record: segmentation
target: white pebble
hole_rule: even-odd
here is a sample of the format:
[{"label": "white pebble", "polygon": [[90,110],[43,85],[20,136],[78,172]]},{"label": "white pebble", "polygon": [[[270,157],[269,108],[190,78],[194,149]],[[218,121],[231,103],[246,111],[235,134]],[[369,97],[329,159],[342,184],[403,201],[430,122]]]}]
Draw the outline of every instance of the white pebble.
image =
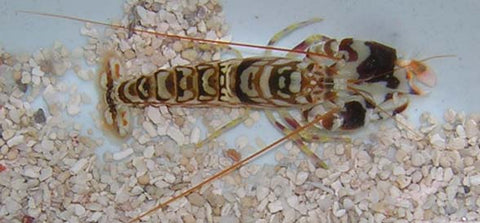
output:
[{"label": "white pebble", "polygon": [[389,190],[389,196],[391,196],[391,198],[396,199],[401,195],[401,193],[400,189],[396,188],[398,187],[392,186],[391,186]]},{"label": "white pebble", "polygon": [[25,84],[29,84],[30,83],[32,78],[31,77],[30,73],[24,72],[23,71],[22,76],[21,83]]},{"label": "white pebble", "polygon": [[329,174],[328,170],[322,169],[324,168],[317,168],[315,171],[315,176],[321,179],[326,178]]},{"label": "white pebble", "polygon": [[286,209],[283,212],[284,217],[283,222],[294,222],[295,220],[295,213],[296,211],[294,209],[290,208]]},{"label": "white pebble", "polygon": [[144,150],[143,154],[145,158],[152,158],[154,153],[154,148],[153,146],[149,146]]},{"label": "white pebble", "polygon": [[456,128],[456,132],[459,137],[463,139],[466,138],[466,133],[464,127],[462,125],[458,125]]},{"label": "white pebble", "polygon": [[287,198],[287,202],[292,208],[296,208],[298,205],[298,197],[294,195],[291,196]]},{"label": "white pebble", "polygon": [[163,49],[162,52],[164,57],[168,59],[171,59],[175,57],[176,53],[172,48],[167,47]]},{"label": "white pebble", "polygon": [[200,140],[200,129],[198,127],[194,127],[190,135],[190,143],[198,143]]},{"label": "white pebble", "polygon": [[268,208],[271,213],[275,213],[279,211],[283,210],[282,202],[280,200],[276,200],[276,201],[269,203],[267,207],[268,207]]},{"label": "white pebble", "polygon": [[178,66],[179,65],[185,65],[190,64],[190,61],[186,60],[179,55],[176,56],[176,57],[171,60],[172,65]]},{"label": "white pebble", "polygon": [[445,143],[445,139],[443,139],[439,134],[435,134],[431,137],[430,142],[430,143],[434,145],[435,146],[439,147],[443,147]]},{"label": "white pebble", "polygon": [[18,124],[20,121],[20,119],[23,114],[24,113],[19,111],[21,110],[15,109],[11,109],[9,113],[9,117],[13,122]]},{"label": "white pebble", "polygon": [[37,166],[25,166],[23,171],[23,175],[31,178],[38,178],[40,176],[40,172],[41,168]]},{"label": "white pebble", "polygon": [[466,140],[463,138],[455,138],[451,140],[450,140],[447,146],[447,149],[454,150],[459,150],[464,148],[467,144]]},{"label": "white pebble", "polygon": [[248,167],[244,166],[245,167],[241,167],[239,170],[240,176],[243,178],[247,178],[251,175],[250,174],[248,171]]},{"label": "white pebble", "polygon": [[232,206],[230,203],[228,203],[224,205],[221,210],[221,216],[226,216],[231,212]]},{"label": "white pebble", "polygon": [[420,166],[424,164],[425,160],[425,159],[422,154],[418,153],[419,154],[413,154],[411,158],[412,165],[415,166],[419,167]]},{"label": "white pebble", "polygon": [[470,138],[477,136],[479,132],[478,126],[476,122],[474,120],[470,119],[465,123],[465,132],[467,137]]},{"label": "white pebble", "polygon": [[[135,195],[139,195],[144,192],[146,191],[141,187],[139,186],[135,186],[131,191],[132,194]],[[128,198],[127,199],[128,201]]]},{"label": "white pebble", "polygon": [[82,35],[92,37],[97,37],[99,35],[96,29],[89,27],[87,27],[83,26],[82,28],[81,26],[80,32]]},{"label": "white pebble", "polygon": [[94,211],[99,211],[103,209],[103,208],[100,204],[96,203],[89,203],[86,205],[86,209]]},{"label": "white pebble", "polygon": [[208,31],[206,35],[206,39],[213,39],[211,40],[217,39],[217,36],[215,31],[211,30],[209,31]]},{"label": "white pebble", "polygon": [[347,198],[344,199],[343,203],[343,207],[344,209],[348,210],[354,207],[354,203],[351,199],[347,197]]},{"label": "white pebble", "polygon": [[423,176],[421,171],[415,171],[412,175],[412,181],[413,183],[417,183],[421,181],[419,180],[422,180]]},{"label": "white pebble", "polygon": [[81,96],[80,94],[75,94],[71,96],[68,104],[67,105],[67,111],[69,115],[76,115],[80,112],[80,108]]},{"label": "white pebble", "polygon": [[138,139],[137,139],[140,144],[143,145],[149,141],[151,140],[149,139],[151,139],[149,135],[145,134],[143,134],[139,136]]},{"label": "white pebble", "polygon": [[102,217],[103,213],[104,212],[94,212],[87,220],[87,221],[94,222],[98,222],[101,217]]},{"label": "white pebble", "polygon": [[33,81],[34,85],[39,85],[41,81],[40,77],[36,76],[33,76],[32,79],[32,83]]},{"label": "white pebble", "polygon": [[81,159],[77,161],[70,169],[70,171],[74,174],[78,173],[88,162],[88,160],[86,159]]},{"label": "white pebble", "polygon": [[398,185],[400,189],[404,189],[405,188],[409,185],[410,185],[412,178],[413,177],[405,176],[400,176],[396,181],[396,182]]},{"label": "white pebble", "polygon": [[450,184],[450,186],[449,184],[445,190],[446,193],[449,201],[451,202],[455,199],[455,195],[457,194],[458,189],[458,185],[456,184]]},{"label": "white pebble", "polygon": [[256,191],[256,197],[258,201],[260,201],[264,199],[269,193],[270,192],[269,188],[263,186],[259,186]]},{"label": "white pebble", "polygon": [[136,169],[136,176],[138,177],[143,175],[148,171],[146,165],[146,163],[143,157],[137,157],[133,159],[132,164]]},{"label": "white pebble", "polygon": [[454,174],[452,168],[446,168],[444,171],[443,181],[444,180],[446,182],[448,182],[453,178]]},{"label": "white pebble", "polygon": [[55,145],[53,141],[48,139],[44,138],[41,143],[41,146],[44,151],[49,151],[53,150]]},{"label": "white pebble", "polygon": [[150,122],[148,121],[144,121],[142,125],[143,127],[149,135],[151,137],[155,137],[157,134],[157,132],[154,125]]},{"label": "white pebble", "polygon": [[154,64],[148,63],[144,63],[143,65],[142,63],[141,70],[142,74],[149,74],[155,71],[156,70],[156,66]]},{"label": "white pebble", "polygon": [[73,207],[75,215],[80,216],[82,216],[86,211],[84,207],[82,205],[78,204],[72,204],[75,206]]},{"label": "white pebble", "polygon": [[167,134],[167,135],[171,137],[178,145],[182,145],[185,144],[185,137],[182,132],[177,128],[172,126],[168,129]]},{"label": "white pebble", "polygon": [[254,111],[249,113],[249,117],[244,123],[247,128],[251,128],[260,118],[260,113],[258,111]]},{"label": "white pebble", "polygon": [[47,167],[43,168],[40,172],[39,180],[42,181],[43,181],[51,177],[52,175],[52,168],[50,167]]},{"label": "white pebble", "polygon": [[182,50],[181,56],[182,54],[182,57],[190,61],[194,61],[196,58],[198,54],[198,52],[193,49],[187,49],[183,51]]},{"label": "white pebble", "polygon": [[176,179],[176,178],[173,174],[169,173],[166,173],[164,177],[165,182],[170,183],[174,183]]},{"label": "white pebble", "polygon": [[334,215],[337,217],[341,217],[345,215],[346,214],[346,210],[344,209],[340,209],[336,211],[335,210]]},{"label": "white pebble", "polygon": [[295,182],[296,185],[302,185],[307,179],[309,175],[308,172],[300,171],[302,172],[300,172],[296,175]]},{"label": "white pebble", "polygon": [[114,154],[113,155],[113,159],[116,160],[121,160],[129,156],[134,152],[132,148],[130,148],[116,153]]},{"label": "white pebble", "polygon": [[10,213],[18,213],[16,212],[22,208],[22,207],[17,201],[12,198],[8,196],[3,201],[3,202],[5,205],[6,211]]},{"label": "white pebble", "polygon": [[338,145],[337,147],[336,145],[335,151],[336,155],[343,155],[345,150],[344,146],[342,145]]},{"label": "white pebble", "polygon": [[393,169],[393,175],[397,176],[400,175],[404,175],[405,173],[405,171],[403,167],[401,166],[395,166]]},{"label": "white pebble", "polygon": [[32,70],[32,74],[39,77],[44,76],[45,73],[39,68],[41,67],[36,66],[38,67],[34,67]]},{"label": "white pebble", "polygon": [[[122,203],[128,201],[129,197],[130,197],[129,193],[126,193],[125,188],[122,187],[121,189],[116,191],[115,202],[120,203]],[[87,208],[89,208],[90,209],[88,205]],[[93,208],[95,208],[94,206]],[[92,208],[91,210],[93,210]]]},{"label": "white pebble", "polygon": [[444,118],[448,123],[453,123],[455,120],[456,112],[452,109],[448,109],[446,113],[445,111]]},{"label": "white pebble", "polygon": [[24,140],[24,136],[22,135],[18,135],[8,140],[7,143],[8,146],[11,147],[21,144]]},{"label": "white pebble", "polygon": [[157,127],[157,131],[158,135],[163,136],[167,134],[167,129],[169,128],[168,125],[158,125]]},{"label": "white pebble", "polygon": [[92,79],[90,78],[93,73],[91,70],[86,70],[82,69],[77,72],[76,71],[77,76],[83,80],[85,80],[86,81]]},{"label": "white pebble", "polygon": [[2,132],[2,136],[3,140],[7,140],[14,136],[15,135],[15,131],[10,129],[7,129]]},{"label": "white pebble", "polygon": [[336,195],[340,189],[343,189],[342,182],[341,184],[340,180],[338,180],[334,182],[330,185],[331,187],[335,192]]},{"label": "white pebble", "polygon": [[152,107],[148,107],[144,110],[146,110],[147,115],[152,122],[156,124],[162,124],[163,117],[162,116],[158,108]]},{"label": "white pebble", "polygon": [[202,22],[198,23],[197,28],[200,32],[205,32],[207,30],[206,25],[204,21],[200,21]]},{"label": "white pebble", "polygon": [[472,176],[469,177],[470,184],[473,186],[477,186],[480,185],[480,174]]},{"label": "white pebble", "polygon": [[337,166],[336,169],[339,172],[348,172],[346,171],[350,170],[350,164],[349,162],[345,162],[342,164]]}]

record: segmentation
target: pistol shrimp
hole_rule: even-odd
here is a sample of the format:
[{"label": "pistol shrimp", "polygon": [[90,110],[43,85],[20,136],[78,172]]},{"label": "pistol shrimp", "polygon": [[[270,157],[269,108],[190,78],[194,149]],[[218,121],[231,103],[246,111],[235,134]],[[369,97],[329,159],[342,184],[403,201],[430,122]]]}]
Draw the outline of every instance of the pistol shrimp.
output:
[{"label": "pistol shrimp", "polygon": [[[286,134],[293,131],[329,111],[336,110],[314,127],[300,134],[297,142],[311,157],[312,155],[302,141],[323,141],[329,139],[321,136],[327,131],[346,131],[361,128],[373,118],[383,118],[393,116],[405,110],[408,105],[408,94],[421,95],[423,91],[416,85],[417,81],[433,87],[436,77],[422,61],[398,59],[395,49],[377,42],[356,40],[349,38],[340,40],[332,39],[323,35],[313,35],[293,48],[293,52],[306,50],[307,54],[302,58],[291,53],[284,57],[267,56],[263,57],[238,58],[220,61],[206,62],[191,66],[178,66],[168,69],[161,69],[149,75],[144,75],[120,82],[115,79],[121,75],[121,65],[117,60],[109,58],[104,62],[100,85],[105,89],[104,101],[106,105],[105,120],[120,136],[128,136],[131,122],[128,107],[140,107],[165,105],[169,107],[181,106],[186,107],[243,107],[259,109],[265,109],[268,117],[273,124]],[[269,47],[287,33],[297,28],[300,24],[294,24],[276,35],[269,43]],[[302,115],[301,121],[294,117],[285,109],[298,109]],[[236,120],[225,126],[230,127],[241,122]],[[277,110],[280,118],[274,118],[273,110]],[[317,165],[327,167],[321,161],[317,160]],[[305,22],[309,23],[317,19]]]},{"label": "pistol shrimp", "polygon": [[[143,76],[115,84],[108,84],[105,101],[121,101],[123,105],[138,106],[164,104],[171,106],[181,106],[200,107],[209,106],[246,107],[264,110],[268,118],[285,136],[257,152],[184,192],[164,202],[132,220],[134,222],[180,198],[186,196],[209,182],[234,170],[257,156],[287,139],[293,140],[314,163],[318,167],[327,168],[326,164],[315,155],[304,142],[324,142],[332,139],[325,132],[343,132],[358,129],[364,126],[371,120],[389,118],[404,111],[408,105],[409,95],[421,95],[425,93],[416,85],[420,83],[431,87],[435,85],[435,75],[422,60],[399,59],[394,48],[377,42],[357,40],[350,38],[336,40],[321,34],[317,34],[308,37],[296,46],[284,57],[269,56],[269,49],[264,57],[242,58],[203,63],[193,66],[179,66],[168,69],[161,69],[150,75]],[[109,111],[106,112],[109,123],[114,125],[120,135],[127,132],[129,120],[126,110],[117,111],[118,105],[107,102]],[[278,33],[269,41],[268,46],[272,46],[285,35],[299,27],[319,20],[313,19],[300,23],[291,25]],[[104,65],[107,79],[120,73],[119,64],[110,62]],[[237,124],[242,120],[234,120],[211,136],[216,136],[227,128]],[[301,114],[300,120],[289,112],[296,108]],[[303,51],[307,52],[302,58],[297,53]]]},{"label": "pistol shrimp", "polygon": [[[132,220],[136,221],[175,200],[185,196],[209,182],[239,167],[253,158],[281,142],[290,138],[313,160],[316,166],[327,167],[307,146],[304,142],[321,142],[333,139],[327,132],[341,133],[361,128],[372,120],[388,118],[400,113],[408,107],[409,95],[421,95],[425,93],[417,86],[418,82],[432,87],[435,83],[435,76],[422,60],[399,59],[395,49],[377,42],[357,40],[350,38],[337,40],[322,34],[309,36],[290,50],[285,56],[269,56],[270,50],[277,50],[273,45],[286,35],[302,26],[319,21],[318,18],[292,25],[276,34],[269,42],[265,56],[206,62],[194,65],[178,66],[167,69],[160,69],[148,75],[143,75],[125,80],[119,80],[123,67],[115,55],[108,55],[103,62],[100,83],[105,92],[103,99],[105,104],[105,121],[120,137],[128,136],[132,124],[129,109],[164,105],[171,107],[242,107],[265,110],[268,118],[285,136],[269,146],[233,165],[183,193],[161,204]],[[240,117],[220,129],[198,145],[200,146],[230,128],[242,122],[245,117]],[[299,114],[292,114],[291,110],[296,110]]]}]

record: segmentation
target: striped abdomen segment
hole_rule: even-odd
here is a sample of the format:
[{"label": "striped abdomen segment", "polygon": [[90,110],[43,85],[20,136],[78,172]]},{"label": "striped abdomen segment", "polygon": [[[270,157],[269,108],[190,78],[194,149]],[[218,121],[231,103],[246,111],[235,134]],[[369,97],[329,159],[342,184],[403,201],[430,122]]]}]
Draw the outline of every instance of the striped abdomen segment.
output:
[{"label": "striped abdomen segment", "polygon": [[198,64],[194,66],[177,66],[170,69],[161,69],[151,75],[145,75],[120,83],[116,89],[117,96],[123,103],[138,106],[156,105],[161,104],[183,106],[207,106],[211,105],[232,106],[277,107],[293,106],[311,103],[310,91],[314,88],[318,88],[318,82],[312,84],[310,71],[312,68],[300,61],[277,57],[265,58],[255,58],[235,59]]}]

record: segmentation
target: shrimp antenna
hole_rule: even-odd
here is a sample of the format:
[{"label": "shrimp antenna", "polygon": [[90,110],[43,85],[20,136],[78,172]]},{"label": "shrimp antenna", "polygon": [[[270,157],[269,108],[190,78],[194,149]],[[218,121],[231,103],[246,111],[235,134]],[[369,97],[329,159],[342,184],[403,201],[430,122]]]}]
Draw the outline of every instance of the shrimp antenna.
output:
[{"label": "shrimp antenna", "polygon": [[445,58],[450,58],[455,57],[457,56],[452,54],[449,54],[445,55],[441,55],[433,56],[418,60],[418,61],[423,62],[434,59]]},{"label": "shrimp antenna", "polygon": [[32,11],[22,10],[18,10],[17,13],[23,13],[36,15],[50,17],[58,18],[75,21],[89,23],[97,25],[106,26],[111,27],[117,29],[123,29],[137,32],[142,33],[146,33],[151,34],[157,36],[175,39],[192,41],[193,42],[200,42],[213,44],[251,48],[267,50],[273,50],[283,52],[289,52],[303,54],[307,55],[311,55],[335,59],[323,54],[299,50],[277,47],[252,44],[238,42],[234,42],[217,40],[212,40],[185,36],[172,34],[162,33],[140,29],[133,29],[120,25],[111,24],[77,17],[49,13]]},{"label": "shrimp antenna", "polygon": [[260,150],[241,160],[227,168],[217,173],[193,187],[178,195],[173,197],[166,201],[162,203],[157,205],[149,210],[138,216],[128,222],[131,223],[138,221],[142,218],[151,214],[158,210],[163,208],[173,202],[190,194],[199,189],[203,186],[231,172],[239,168],[255,158],[268,151],[286,140],[302,131],[315,125],[315,124],[339,111],[341,108],[335,108],[320,116],[316,117],[316,118],[305,125],[298,128],[267,146]]}]

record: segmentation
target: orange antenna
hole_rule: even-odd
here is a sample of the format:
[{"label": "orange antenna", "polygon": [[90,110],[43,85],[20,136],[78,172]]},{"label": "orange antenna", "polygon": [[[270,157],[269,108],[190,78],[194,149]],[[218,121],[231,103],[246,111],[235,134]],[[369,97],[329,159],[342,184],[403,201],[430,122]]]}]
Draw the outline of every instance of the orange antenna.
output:
[{"label": "orange antenna", "polygon": [[319,122],[323,119],[332,115],[340,110],[340,108],[335,108],[326,113],[321,116],[316,117],[315,119],[305,125],[298,128],[267,146],[260,150],[243,159],[227,168],[215,174],[202,182],[180,194],[171,198],[168,200],[156,206],[142,214],[136,217],[129,221],[129,223],[132,223],[140,220],[141,218],[149,215],[156,211],[165,207],[171,203],[190,194],[199,189],[203,186],[237,169],[257,157],[283,142],[289,138],[308,128],[313,126]]},{"label": "orange antenna", "polygon": [[423,62],[434,59],[444,58],[448,58],[455,57],[457,56],[452,54],[449,54],[445,55],[441,55],[433,56],[418,60],[418,61]]},{"label": "orange antenna", "polygon": [[132,31],[151,34],[157,36],[176,39],[207,43],[223,45],[235,46],[260,49],[280,51],[281,52],[290,52],[308,55],[313,55],[332,59],[337,60],[337,58],[331,57],[323,54],[304,51],[300,50],[296,50],[278,47],[258,45],[245,43],[224,41],[218,40],[212,40],[192,37],[170,34],[162,33],[140,29],[133,29],[129,28],[119,25],[109,24],[107,23],[81,18],[71,16],[40,12],[21,10],[18,11],[18,13],[23,13],[44,16],[76,21],[94,24],[99,25],[112,27],[113,28],[130,30]]}]

